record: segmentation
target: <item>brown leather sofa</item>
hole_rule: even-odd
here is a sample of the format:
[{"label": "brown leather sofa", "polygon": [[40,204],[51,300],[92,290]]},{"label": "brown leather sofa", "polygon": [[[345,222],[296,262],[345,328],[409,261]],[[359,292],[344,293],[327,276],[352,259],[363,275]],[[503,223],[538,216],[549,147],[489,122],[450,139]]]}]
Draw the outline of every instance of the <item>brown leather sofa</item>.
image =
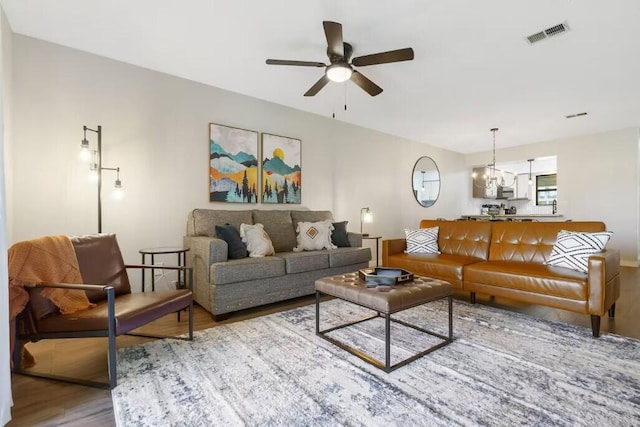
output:
[{"label": "brown leather sofa", "polygon": [[438,244],[441,254],[405,254],[406,244],[405,239],[383,240],[383,251],[382,262],[384,266],[403,268],[417,274],[450,282],[455,288],[470,292],[471,303],[475,303],[476,292],[493,296],[503,297],[528,303],[543,305],[591,315],[592,336],[599,337],[601,316],[607,312],[612,318],[615,313],[615,303],[620,294],[619,263],[619,251],[614,249],[606,250],[590,257],[588,261],[588,274],[561,267],[548,266],[543,264],[550,254],[559,230],[593,232],[606,230],[603,222],[497,222],[421,220],[420,228],[439,227]]}]

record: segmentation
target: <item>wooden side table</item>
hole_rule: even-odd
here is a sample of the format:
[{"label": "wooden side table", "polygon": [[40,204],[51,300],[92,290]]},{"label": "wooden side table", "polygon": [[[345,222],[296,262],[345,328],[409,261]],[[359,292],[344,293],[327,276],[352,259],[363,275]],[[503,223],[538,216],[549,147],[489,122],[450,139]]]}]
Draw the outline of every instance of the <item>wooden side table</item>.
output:
[{"label": "wooden side table", "polygon": [[363,235],[362,239],[365,240],[375,240],[375,255],[376,253],[375,262],[375,266],[379,266],[379,257],[378,259],[379,252],[378,254],[379,240],[383,237],[381,236],[371,236],[369,235],[365,236]]},{"label": "wooden side table", "polygon": [[[142,256],[142,264],[145,265],[146,255],[151,255],[151,265],[155,265],[155,255],[170,254],[177,254],[178,258],[178,262],[177,266],[182,267],[186,266],[186,252],[190,250],[189,248],[179,247],[155,247],[149,248],[140,249],[139,252]],[[186,271],[182,272],[178,271],[178,277],[177,288],[183,288],[186,284]],[[151,281],[152,291],[155,291],[155,269],[151,268]],[[142,269],[142,278],[141,287],[143,293],[145,290],[145,269]]]}]

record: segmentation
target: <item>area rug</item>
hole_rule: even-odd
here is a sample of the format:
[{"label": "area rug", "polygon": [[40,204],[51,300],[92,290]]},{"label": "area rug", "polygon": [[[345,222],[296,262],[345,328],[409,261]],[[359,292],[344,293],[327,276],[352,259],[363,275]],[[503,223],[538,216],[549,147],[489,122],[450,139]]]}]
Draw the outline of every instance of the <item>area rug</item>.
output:
[{"label": "area rug", "polygon": [[[315,335],[315,309],[314,305],[196,332],[194,341],[161,340],[118,350],[118,386],[111,392],[118,426],[338,426],[442,426],[463,425],[508,426],[520,425],[555,426],[640,426],[640,341],[606,333],[597,339],[592,338],[590,329],[552,322],[500,309],[454,301],[454,342],[391,373],[387,374]],[[377,319],[332,332],[334,336],[383,360],[383,320]],[[430,346],[436,339],[400,325],[394,325],[392,332],[392,364]],[[399,318],[443,334],[447,328],[446,303],[436,302],[399,313]],[[323,329],[369,314],[366,310],[339,300],[322,302],[321,320]]]}]

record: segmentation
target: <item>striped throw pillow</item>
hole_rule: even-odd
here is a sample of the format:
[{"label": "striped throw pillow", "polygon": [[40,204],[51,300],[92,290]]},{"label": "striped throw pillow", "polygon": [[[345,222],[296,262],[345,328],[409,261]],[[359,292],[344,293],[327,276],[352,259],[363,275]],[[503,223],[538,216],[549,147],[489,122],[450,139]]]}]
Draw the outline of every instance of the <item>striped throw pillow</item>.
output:
[{"label": "striped throw pillow", "polygon": [[551,255],[545,264],[553,266],[563,267],[587,273],[588,271],[588,257],[603,250],[613,233],[609,231],[589,233],[585,232],[574,232],[561,230],[558,234],[552,249]]},{"label": "striped throw pillow", "polygon": [[438,239],[439,227],[433,227],[431,228],[426,228],[414,230],[405,229],[406,243],[406,248],[405,253],[424,253],[439,254],[440,252],[438,246]]}]

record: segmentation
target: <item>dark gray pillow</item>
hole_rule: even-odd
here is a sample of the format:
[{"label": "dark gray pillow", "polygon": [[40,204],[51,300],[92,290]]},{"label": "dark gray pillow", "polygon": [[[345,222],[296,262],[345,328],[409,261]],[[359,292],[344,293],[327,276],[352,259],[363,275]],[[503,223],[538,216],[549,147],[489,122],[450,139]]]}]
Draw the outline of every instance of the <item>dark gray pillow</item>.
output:
[{"label": "dark gray pillow", "polygon": [[339,247],[350,247],[350,243],[348,239],[347,230],[346,228],[348,221],[344,221],[340,222],[333,222],[334,229],[331,235],[331,239],[333,244]]},{"label": "dark gray pillow", "polygon": [[245,258],[249,255],[245,244],[242,240],[238,231],[235,227],[229,224],[222,225],[224,226],[216,225],[215,230],[217,237],[227,242],[228,246],[228,259],[240,259]]}]

